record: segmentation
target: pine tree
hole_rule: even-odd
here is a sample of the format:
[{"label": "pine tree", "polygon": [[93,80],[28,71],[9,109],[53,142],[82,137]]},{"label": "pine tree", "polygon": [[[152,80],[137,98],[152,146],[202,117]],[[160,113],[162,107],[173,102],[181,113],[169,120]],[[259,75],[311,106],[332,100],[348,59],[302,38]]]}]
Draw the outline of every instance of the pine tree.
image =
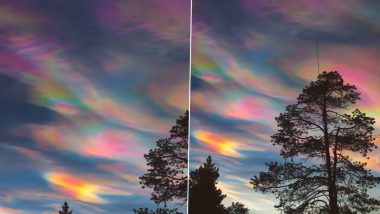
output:
[{"label": "pine tree", "polygon": [[133,210],[135,214],[182,214],[176,209],[170,209],[166,207],[162,208],[156,208],[156,210],[150,210],[147,208],[143,208],[135,209]]},{"label": "pine tree", "polygon": [[[156,143],[156,148],[149,150],[148,154],[144,154],[148,167],[148,172],[140,177],[140,183],[143,188],[152,188],[153,190],[150,198],[156,203],[157,207],[155,211],[145,208],[133,209],[134,213],[141,214],[159,213],[162,214],[180,214],[177,208],[168,208],[167,203],[174,200],[182,205],[186,203],[187,199],[187,190],[188,178],[187,174],[188,160],[188,130],[189,114],[187,110],[184,115],[181,116],[177,119],[175,124],[170,131],[170,138],[159,139]],[[164,208],[160,208],[161,204]]]},{"label": "pine tree", "polygon": [[143,188],[149,187],[153,189],[152,198],[157,204],[162,203],[166,203],[169,201],[176,199],[185,203],[187,199],[187,182],[188,178],[186,172],[187,172],[188,152],[188,122],[189,114],[187,110],[185,114],[177,119],[176,124],[170,131],[170,138],[160,139],[156,142],[157,148],[151,149],[148,154],[144,155],[148,166],[150,167],[147,173],[140,177],[140,182]]},{"label": "pine tree", "polygon": [[68,201],[65,201],[62,207],[62,210],[59,211],[59,214],[72,214],[72,210],[70,210],[70,208],[67,202]]},{"label": "pine tree", "polygon": [[223,214],[226,212],[225,207],[221,204],[226,195],[222,194],[222,191],[216,187],[219,176],[219,170],[212,161],[211,156],[208,156],[206,162],[197,169],[190,173],[190,179],[189,202],[189,214]]},{"label": "pine tree", "polygon": [[249,209],[245,207],[245,205],[239,202],[234,203],[234,201],[227,209],[227,213],[230,214],[249,214]]},{"label": "pine tree", "polygon": [[282,147],[281,155],[284,159],[284,163],[268,162],[268,171],[261,173],[253,178],[251,182],[256,190],[265,193],[273,193],[281,201],[275,206],[282,212],[292,214],[315,213],[343,214],[358,213],[369,213],[379,208],[380,201],[369,196],[367,190],[374,187],[380,183],[380,177],[373,176],[370,170],[366,169],[366,163],[355,161],[349,155],[356,152],[365,158],[372,149],[376,148],[372,134],[374,130],[374,119],[357,109],[348,115],[348,108],[354,105],[360,98],[360,94],[355,86],[345,83],[339,73],[335,72],[324,72],[318,76],[317,80],[304,88],[298,99],[297,103],[286,107],[286,112],[279,115],[276,119],[279,129],[277,133],[271,137],[273,143]]}]

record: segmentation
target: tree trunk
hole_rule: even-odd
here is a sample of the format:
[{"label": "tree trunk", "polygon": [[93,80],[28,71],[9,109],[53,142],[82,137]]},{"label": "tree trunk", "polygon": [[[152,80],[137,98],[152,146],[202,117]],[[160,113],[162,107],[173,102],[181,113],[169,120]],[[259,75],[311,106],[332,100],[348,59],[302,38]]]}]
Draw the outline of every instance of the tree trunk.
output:
[{"label": "tree trunk", "polygon": [[[335,139],[335,140],[333,152],[334,157],[333,158],[333,166],[332,173],[333,171],[332,178],[332,186],[333,198],[330,199],[331,202],[329,203],[331,204],[330,209],[331,209],[330,214],[335,213],[339,213],[339,209],[337,201],[338,195],[336,184],[337,172],[337,160],[338,162],[337,156],[338,142],[336,136]],[[337,136],[339,133],[339,128],[336,134],[336,135]]]},{"label": "tree trunk", "polygon": [[330,145],[328,129],[327,118],[327,106],[324,94],[323,99],[322,114],[324,138],[325,156],[326,169],[328,177],[327,179],[328,181],[329,202],[329,206],[330,210],[329,209],[329,214],[339,214],[339,210],[338,208],[337,201],[336,186],[334,181],[335,179],[333,178],[335,173],[332,173],[331,157],[330,150]]},{"label": "tree trunk", "polygon": [[335,194],[332,198],[330,195],[330,209],[329,214],[339,214],[339,210],[337,202],[337,197]]}]

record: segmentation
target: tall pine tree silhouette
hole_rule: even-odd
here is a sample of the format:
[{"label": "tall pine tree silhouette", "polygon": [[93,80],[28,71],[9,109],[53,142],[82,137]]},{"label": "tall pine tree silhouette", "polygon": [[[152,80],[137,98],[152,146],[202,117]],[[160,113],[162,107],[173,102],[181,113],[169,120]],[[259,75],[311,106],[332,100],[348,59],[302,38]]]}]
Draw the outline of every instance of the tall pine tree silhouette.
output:
[{"label": "tall pine tree silhouette", "polygon": [[[176,120],[176,124],[170,129],[170,137],[161,139],[156,142],[156,148],[149,150],[148,154],[144,154],[148,167],[148,172],[139,177],[142,188],[152,188],[153,190],[151,198],[156,204],[158,206],[156,210],[150,210],[147,208],[134,209],[134,213],[140,214],[151,213],[159,213],[176,214],[180,212],[175,208],[168,208],[167,204],[172,201],[175,201],[182,205],[186,203],[187,199],[187,191],[188,177],[187,173],[188,161],[188,132],[189,112],[187,111]],[[163,208],[158,207],[163,205]]]},{"label": "tall pine tree silhouette", "polygon": [[157,147],[149,151],[149,153],[144,155],[145,158],[149,167],[147,173],[140,177],[141,184],[143,188],[148,187],[153,188],[152,199],[158,204],[167,202],[176,199],[186,203],[188,176],[187,178],[188,146],[188,128],[189,114],[187,110],[184,115],[180,116],[176,121],[176,125],[171,128],[169,138],[160,139],[156,142]]},{"label": "tall pine tree silhouette", "polygon": [[68,201],[65,201],[62,207],[62,210],[61,210],[57,213],[62,214],[72,214],[72,210],[70,210],[70,208],[67,202]]},{"label": "tall pine tree silhouette", "polygon": [[268,171],[261,173],[253,178],[251,182],[256,190],[265,193],[269,192],[275,194],[280,201],[276,207],[284,213],[294,214],[313,213],[343,214],[368,213],[378,209],[380,205],[380,200],[373,198],[366,191],[380,183],[380,177],[375,177],[366,167],[366,163],[352,159],[352,153],[367,157],[368,152],[375,148],[373,133],[375,120],[356,108],[350,115],[348,111],[360,98],[360,94],[355,86],[345,83],[339,73],[335,72],[324,72],[318,76],[318,80],[312,82],[304,88],[298,99],[297,103],[286,107],[286,112],[279,115],[276,119],[279,129],[277,133],[271,137],[273,143],[282,147],[281,155],[284,159],[284,163],[268,162]]},{"label": "tall pine tree silhouette", "polygon": [[225,207],[221,204],[226,195],[222,194],[222,191],[216,187],[217,181],[219,177],[219,168],[215,166],[212,160],[211,156],[208,156],[206,162],[197,169],[190,173],[190,179],[189,202],[189,214],[222,214],[226,213]]}]

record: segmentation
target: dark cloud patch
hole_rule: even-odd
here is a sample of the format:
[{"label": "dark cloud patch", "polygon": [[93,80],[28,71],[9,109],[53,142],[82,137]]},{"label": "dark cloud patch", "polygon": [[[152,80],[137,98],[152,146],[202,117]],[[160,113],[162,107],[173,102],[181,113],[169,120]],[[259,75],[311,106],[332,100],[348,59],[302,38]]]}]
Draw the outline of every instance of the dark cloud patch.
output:
[{"label": "dark cloud patch", "polygon": [[191,90],[194,91],[199,91],[207,89],[208,90],[217,90],[214,86],[208,83],[200,78],[196,76],[192,75],[191,78]]},{"label": "dark cloud patch", "polygon": [[301,39],[314,42],[318,40],[326,44],[342,44],[365,45],[378,45],[380,34],[379,25],[365,21],[366,20],[355,19],[348,17],[346,19],[342,19],[341,22],[337,22],[335,26],[331,29],[315,28],[306,28],[300,27],[298,30],[296,35]]},{"label": "dark cloud patch", "polygon": [[321,16],[319,19],[328,24],[318,26],[310,25],[307,22],[301,23],[288,18],[294,14],[286,14],[274,7],[267,7],[263,5],[255,10],[247,10],[242,4],[238,4],[234,1],[226,1],[220,2],[216,0],[210,0],[206,1],[193,1],[194,30],[201,29],[206,29],[210,35],[215,36],[219,43],[226,45],[231,49],[241,50],[244,39],[254,39],[258,33],[291,41],[302,40],[314,42],[318,40],[327,44],[342,44],[365,45],[378,45],[380,36],[379,25],[380,18],[376,13],[380,7],[378,2],[369,3],[355,2],[360,7],[367,18],[372,18],[372,23],[367,19],[350,15],[341,18]]},{"label": "dark cloud patch", "polygon": [[218,42],[232,49],[236,48],[238,51],[243,46],[245,40],[255,38],[257,34],[274,34],[281,35],[284,39],[290,37],[291,37],[293,31],[294,23],[286,23],[282,14],[278,13],[262,13],[262,11],[253,12],[248,10],[242,5],[234,1],[226,0],[228,1],[207,0],[209,1],[193,1],[193,16],[194,18],[193,27],[195,31],[202,29],[206,29],[210,35],[213,35]]},{"label": "dark cloud patch", "polygon": [[0,75],[0,137],[9,137],[9,129],[25,123],[32,123],[39,124],[46,123],[50,121],[53,121],[60,116],[50,109],[44,107],[38,106],[29,102],[30,98],[31,88],[27,85],[16,80],[8,76]]},{"label": "dark cloud patch", "polygon": [[45,18],[45,24],[40,26],[41,33],[48,38],[53,38],[61,42],[64,47],[70,50],[70,55],[75,54],[70,57],[80,57],[85,59],[93,64],[99,61],[95,59],[96,53],[101,52],[107,42],[108,36],[106,32],[96,20],[96,18],[92,12],[92,5],[89,1],[85,0],[70,1],[64,0],[53,1],[45,0],[33,0],[28,2],[31,10],[33,10]]},{"label": "dark cloud patch", "polygon": [[[211,0],[207,1],[193,1],[193,11],[194,27],[196,31],[198,27],[204,28],[206,25],[208,30],[222,37],[228,41],[233,43],[237,43],[241,41],[241,36],[243,35],[241,30],[245,28],[248,30],[247,26],[254,26],[256,23],[246,19],[247,14],[243,11],[240,5],[233,1],[224,1]],[[211,26],[206,23],[213,23]]]},{"label": "dark cloud patch", "polygon": [[42,0],[33,0],[28,2],[31,10],[43,16],[45,20],[43,25],[36,29],[43,37],[52,38],[60,43],[65,49],[65,56],[70,59],[77,61],[87,66],[91,69],[95,69],[100,70],[104,69],[104,63],[112,59],[107,53],[114,52],[129,53],[140,57],[144,63],[147,61],[161,61],[157,65],[163,62],[183,61],[188,60],[189,56],[188,51],[188,46],[174,43],[168,40],[163,40],[156,37],[154,33],[144,28],[140,27],[140,24],[127,20],[123,20],[123,24],[119,26],[110,28],[101,23],[95,12],[98,7],[104,6],[96,2],[85,0],[72,1],[60,0],[56,1]]}]

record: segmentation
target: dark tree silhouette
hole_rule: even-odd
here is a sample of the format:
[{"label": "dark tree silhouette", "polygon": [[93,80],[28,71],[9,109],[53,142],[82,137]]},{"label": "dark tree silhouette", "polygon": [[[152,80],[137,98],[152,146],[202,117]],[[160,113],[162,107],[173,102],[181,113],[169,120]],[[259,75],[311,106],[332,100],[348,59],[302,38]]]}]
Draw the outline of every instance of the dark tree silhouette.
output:
[{"label": "dark tree silhouette", "polygon": [[61,209],[58,213],[61,214],[72,214],[72,211],[69,206],[67,202],[68,201],[65,201],[62,207],[62,211]]},{"label": "dark tree silhouette", "polygon": [[357,153],[365,157],[375,146],[372,135],[374,119],[368,116],[357,109],[348,115],[348,109],[360,99],[360,94],[354,85],[346,84],[337,71],[320,73],[317,80],[304,88],[298,98],[297,104],[286,106],[286,112],[279,115],[276,119],[279,129],[272,139],[273,144],[282,146],[281,155],[286,161],[282,164],[275,162],[268,163],[268,172],[262,172],[250,180],[257,191],[274,193],[280,201],[276,207],[284,213],[327,213],[331,214],[368,213],[379,209],[380,201],[369,196],[367,190],[374,187],[380,183],[380,178],[372,175],[370,170],[366,170],[366,164],[350,158],[350,153]]},{"label": "dark tree silhouette", "polygon": [[[180,116],[176,121],[176,125],[174,125],[170,131],[170,138],[160,139],[156,142],[156,148],[149,150],[149,153],[144,155],[149,168],[147,173],[140,177],[140,183],[144,189],[148,187],[153,189],[152,196],[151,198],[157,205],[164,204],[165,208],[158,208],[156,211],[160,213],[164,213],[164,211],[169,214],[179,212],[175,209],[169,210],[171,209],[166,208],[166,204],[170,201],[175,200],[181,204],[187,203],[187,190],[188,178],[187,174],[188,158],[188,128],[189,114],[187,110],[184,115]],[[154,212],[149,210],[146,208],[140,208],[139,210],[135,210],[135,213],[145,213]]]},{"label": "dark tree silhouette", "polygon": [[217,181],[219,177],[219,170],[212,161],[211,156],[208,156],[206,162],[197,169],[190,173],[190,179],[189,202],[189,214],[222,214],[226,212],[225,207],[221,204],[226,195],[222,194],[222,191],[216,187]]},{"label": "dark tree silhouette", "polygon": [[140,209],[135,210],[137,209],[132,210],[135,212],[133,213],[140,214],[182,214],[176,209],[162,208],[158,208],[155,210],[150,210],[147,208],[138,208]]},{"label": "dark tree silhouette", "polygon": [[249,214],[249,209],[245,207],[245,205],[241,203],[238,202],[234,203],[233,201],[232,205],[227,208],[227,213],[230,214]]}]

